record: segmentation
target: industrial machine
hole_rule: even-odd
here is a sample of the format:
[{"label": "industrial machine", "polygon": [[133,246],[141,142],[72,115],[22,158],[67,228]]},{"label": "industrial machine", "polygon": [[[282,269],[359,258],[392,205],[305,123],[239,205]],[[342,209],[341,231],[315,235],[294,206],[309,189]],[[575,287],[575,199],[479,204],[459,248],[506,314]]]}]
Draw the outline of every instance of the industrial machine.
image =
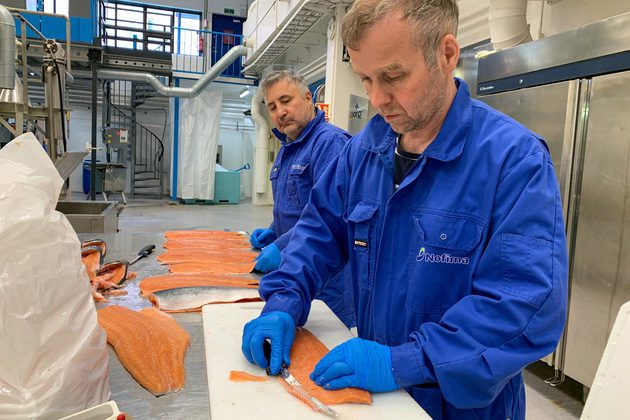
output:
[{"label": "industrial machine", "polygon": [[[39,140],[64,180],[81,164],[89,149],[84,151],[69,151],[67,139],[68,109],[66,97],[66,82],[72,82],[70,51],[70,22],[68,16],[10,8],[0,5],[0,125],[2,129],[0,133],[0,147],[5,143],[25,132],[33,132]],[[108,206],[103,207],[100,203],[82,202],[74,202],[67,200],[58,209],[65,214],[78,232],[94,231],[93,226],[102,231],[117,231],[117,213]],[[25,13],[53,16],[66,20],[66,39],[65,48],[53,39],[48,39],[24,17]],[[29,99],[29,84],[43,84],[45,95],[45,104],[41,106],[33,106]],[[41,54],[41,79],[33,78],[36,73],[35,68],[31,67],[35,61],[32,56],[34,48]],[[92,223],[75,224],[73,220],[79,220],[88,217]],[[16,38],[16,20],[20,26],[20,40]],[[111,221],[111,215],[107,216],[107,223],[102,223],[105,219],[105,212],[116,216],[115,220]],[[29,32],[35,34],[36,38],[27,38],[27,27]]]},{"label": "industrial machine", "polygon": [[616,316],[622,304],[630,299],[630,224],[627,219],[630,209],[630,161],[629,120],[626,114],[630,104],[630,14],[622,14],[590,25],[496,53],[479,60],[477,93],[479,99],[511,116],[545,138],[549,146],[561,189],[569,251],[569,311],[564,336],[550,363],[555,367],[557,374],[547,382],[553,385],[562,382],[565,374],[590,388]]}]

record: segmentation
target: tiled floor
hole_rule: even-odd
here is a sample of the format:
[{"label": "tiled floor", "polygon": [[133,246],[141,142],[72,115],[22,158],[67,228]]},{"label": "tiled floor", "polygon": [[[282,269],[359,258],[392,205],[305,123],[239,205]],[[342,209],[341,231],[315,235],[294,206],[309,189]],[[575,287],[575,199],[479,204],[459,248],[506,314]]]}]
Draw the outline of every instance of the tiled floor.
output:
[{"label": "tiled floor", "polygon": [[[119,230],[130,232],[160,232],[171,229],[195,229],[195,228],[240,230],[249,232],[258,227],[266,227],[272,220],[271,206],[252,206],[249,201],[236,205],[180,205],[164,200],[163,201],[138,199],[129,201],[119,219]],[[541,362],[526,369],[525,378],[527,401],[527,418],[532,420],[567,419],[579,418],[584,405],[581,401],[582,387],[578,384],[569,380],[559,387],[550,387],[544,380],[553,375],[553,371]]]}]

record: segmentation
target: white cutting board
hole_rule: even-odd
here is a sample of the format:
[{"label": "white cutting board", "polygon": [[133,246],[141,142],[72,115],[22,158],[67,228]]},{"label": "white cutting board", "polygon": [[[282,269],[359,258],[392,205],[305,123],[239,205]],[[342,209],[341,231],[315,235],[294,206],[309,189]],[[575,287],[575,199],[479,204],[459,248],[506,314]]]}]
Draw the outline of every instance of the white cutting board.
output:
[{"label": "white cutting board", "polygon": [[[260,314],[263,303],[237,303],[233,304],[209,305],[202,307],[209,391],[210,411],[212,420],[226,420],[256,418],[285,420],[290,419],[324,419],[328,416],[314,412],[303,403],[288,394],[276,380],[264,382],[230,382],[229,377],[230,370],[241,370],[257,375],[265,375],[265,371],[254,364],[247,362],[241,351],[241,342],[243,325]],[[421,407],[402,389],[391,393],[372,394],[373,402],[371,406],[355,404],[344,404],[331,406],[340,414],[340,419],[371,419],[398,418],[431,419]],[[316,300],[313,303],[308,322],[305,327],[314,333],[329,349],[353,337],[351,333],[324,303]]]}]

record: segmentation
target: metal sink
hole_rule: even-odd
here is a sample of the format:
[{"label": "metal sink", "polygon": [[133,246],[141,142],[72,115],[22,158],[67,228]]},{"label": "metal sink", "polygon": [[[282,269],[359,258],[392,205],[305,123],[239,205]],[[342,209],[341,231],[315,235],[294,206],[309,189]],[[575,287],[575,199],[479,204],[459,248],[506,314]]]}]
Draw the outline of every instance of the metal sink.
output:
[{"label": "metal sink", "polygon": [[116,233],[118,229],[118,221],[117,202],[74,201],[61,201],[57,203],[56,210],[64,214],[77,233]]}]

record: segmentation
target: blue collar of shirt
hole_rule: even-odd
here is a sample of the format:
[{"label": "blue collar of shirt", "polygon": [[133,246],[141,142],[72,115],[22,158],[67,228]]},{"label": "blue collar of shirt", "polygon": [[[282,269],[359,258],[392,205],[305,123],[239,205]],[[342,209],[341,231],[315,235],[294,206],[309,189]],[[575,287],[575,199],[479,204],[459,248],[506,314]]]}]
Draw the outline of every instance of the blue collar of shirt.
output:
[{"label": "blue collar of shirt", "polygon": [[278,139],[279,139],[283,146],[300,142],[309,136],[310,132],[313,131],[314,127],[325,121],[325,115],[323,111],[316,109],[315,117],[311,120],[303,130],[299,137],[291,142],[287,142],[287,136],[275,128],[271,130]]},{"label": "blue collar of shirt", "polygon": [[[461,79],[455,78],[457,92],[440,130],[436,138],[426,149],[423,154],[428,157],[443,161],[455,160],[462,153],[472,122],[471,102],[468,85]],[[381,116],[377,114],[370,123],[371,136],[362,136],[362,148],[381,154],[394,146],[398,135]]]}]

